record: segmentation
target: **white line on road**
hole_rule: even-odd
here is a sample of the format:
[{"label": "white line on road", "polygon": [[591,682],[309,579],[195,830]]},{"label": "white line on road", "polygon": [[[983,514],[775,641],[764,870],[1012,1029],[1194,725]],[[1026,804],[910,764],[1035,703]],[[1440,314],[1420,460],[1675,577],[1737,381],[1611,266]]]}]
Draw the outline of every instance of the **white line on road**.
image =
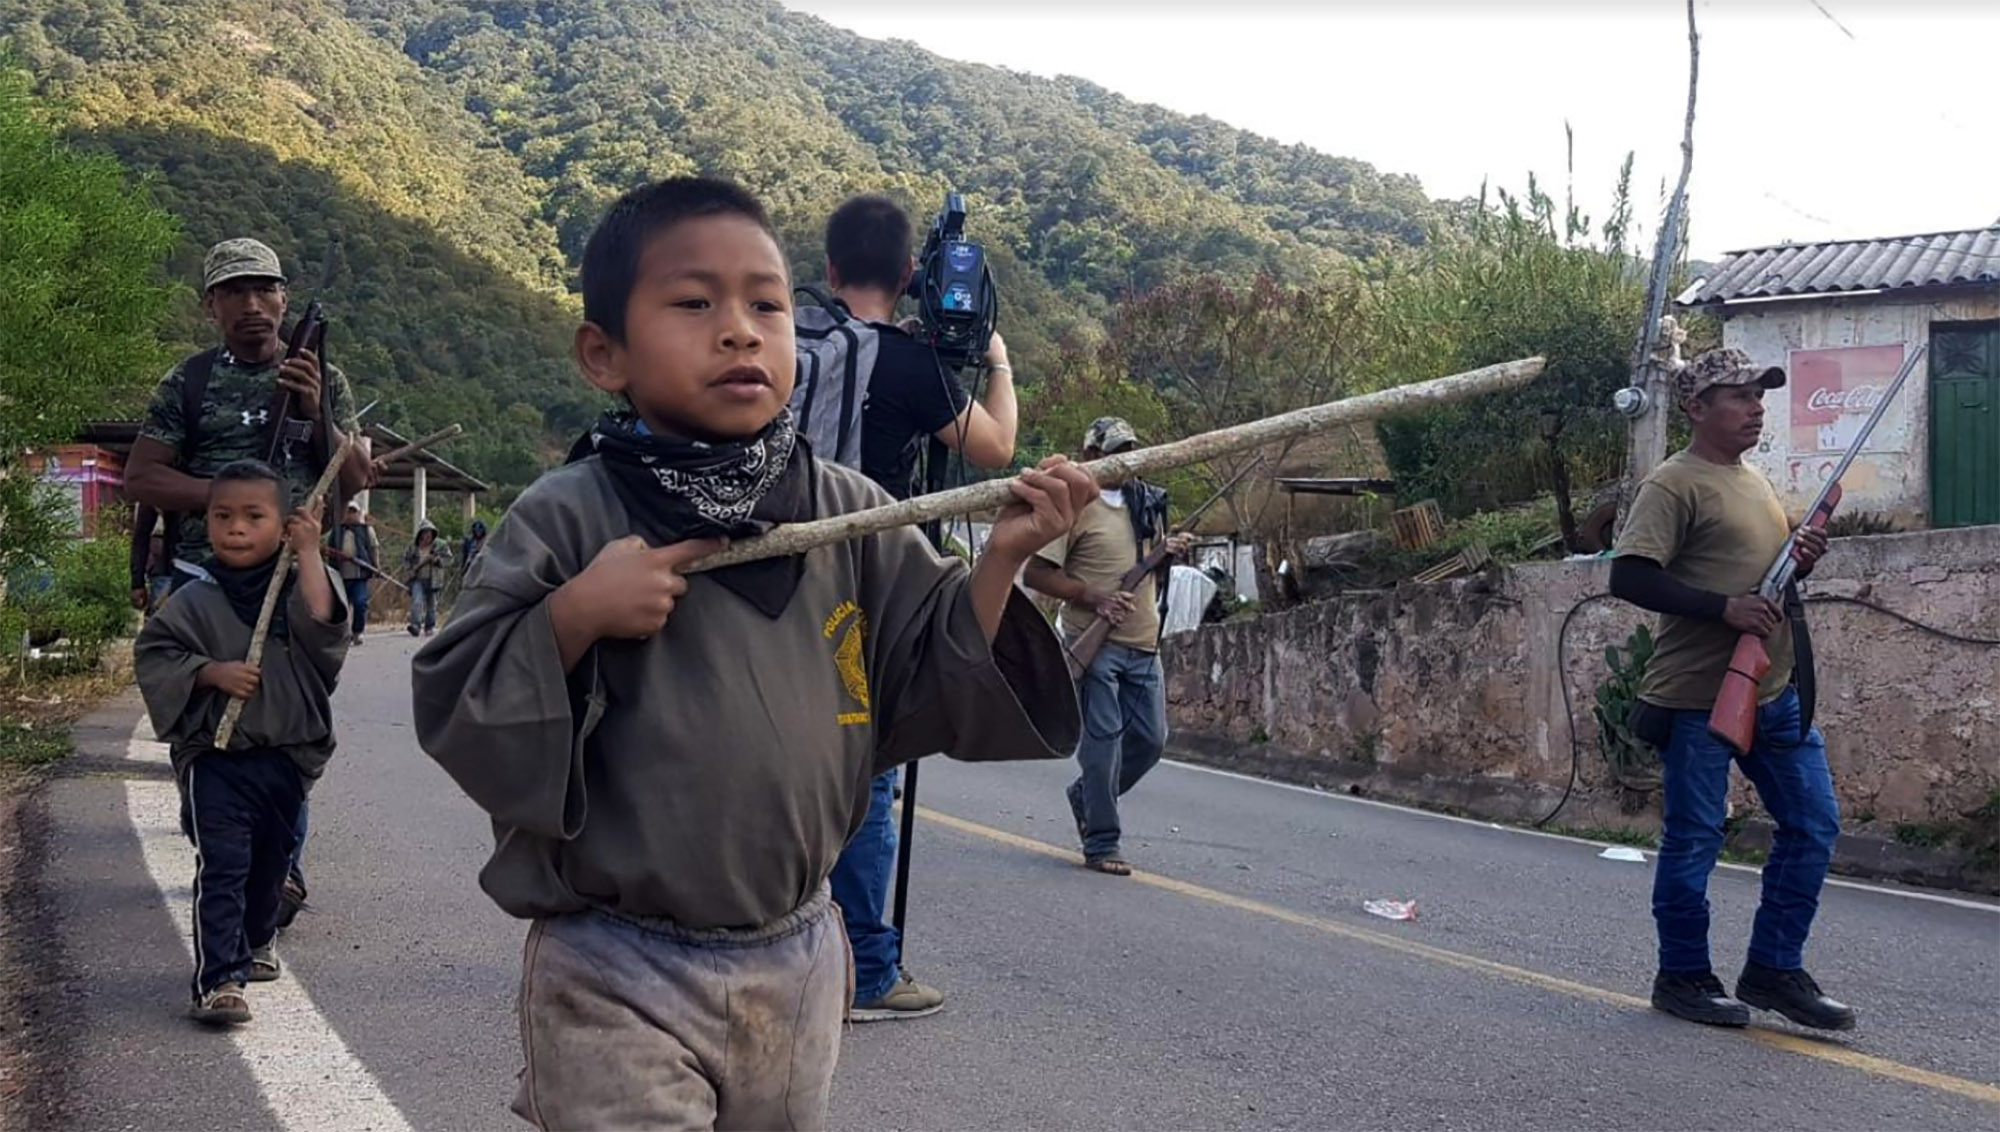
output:
[{"label": "white line on road", "polygon": [[[231,1030],[231,1037],[262,1092],[265,1102],[287,1132],[328,1132],[364,1128],[373,1132],[410,1132],[409,1124],[321,1013],[289,970],[278,981],[250,985],[254,1022]],[[171,782],[127,780],[127,811],[141,846],[146,867],[159,890],[189,963],[193,963],[190,900],[195,867],[194,850],[179,830],[179,789]],[[142,716],[127,747],[128,760],[162,764],[169,761],[165,746],[151,740],[148,720]],[[186,994],[185,972],[172,983],[174,994]]]},{"label": "white line on road", "polygon": [[[1327,800],[1374,807],[1425,818],[1462,824],[1492,830],[1602,848],[1609,843],[1453,815],[1248,775],[1180,760],[1162,759],[1162,765],[1305,794]],[[1830,886],[1946,905],[2000,915],[2000,904],[1953,897],[1927,892],[1886,887],[1829,876],[1825,883]],[[1760,867],[1729,862],[1718,862],[1719,868],[1754,874],[1761,873]]]}]

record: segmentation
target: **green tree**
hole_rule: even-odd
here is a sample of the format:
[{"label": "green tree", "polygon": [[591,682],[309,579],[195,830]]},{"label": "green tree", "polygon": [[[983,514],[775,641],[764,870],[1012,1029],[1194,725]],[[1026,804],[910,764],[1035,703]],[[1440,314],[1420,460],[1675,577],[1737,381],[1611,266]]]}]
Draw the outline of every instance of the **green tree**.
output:
[{"label": "green tree", "polygon": [[[1152,442],[1211,431],[1346,396],[1359,378],[1368,355],[1368,314],[1363,287],[1351,275],[1318,286],[1290,286],[1267,274],[1242,283],[1209,274],[1169,284],[1130,298],[1117,308],[1104,341],[1069,351],[1047,395],[1030,400],[1031,422],[1062,445],[1074,444],[1086,422],[1100,415],[1124,415]],[[1266,468],[1244,476],[1222,501],[1239,536],[1260,542],[1260,587],[1277,595],[1276,568],[1289,555],[1284,508],[1278,506],[1272,478],[1296,460],[1314,465],[1331,458],[1338,436],[1217,458],[1212,464],[1167,477],[1167,485],[1181,507],[1190,507],[1261,459]]]},{"label": "green tree", "polygon": [[168,314],[172,291],[159,270],[176,237],[176,223],[111,159],[77,152],[59,139],[31,93],[28,75],[0,57],[0,573],[49,553],[57,532],[47,499],[21,462],[23,452],[71,441],[83,420],[133,406],[166,365],[159,334]]},{"label": "green tree", "polygon": [[1473,215],[1470,238],[1435,241],[1419,255],[1385,269],[1371,286],[1374,323],[1371,384],[1377,387],[1539,354],[1549,359],[1543,377],[1522,389],[1377,425],[1398,492],[1406,500],[1436,498],[1448,513],[1459,514],[1513,504],[1550,491],[1568,546],[1579,550],[1573,488],[1615,480],[1622,471],[1626,429],[1610,404],[1611,393],[1628,382],[1630,342],[1644,305],[1643,263],[1628,242],[1631,158],[1626,158],[1609,215],[1599,228],[1573,206],[1560,207],[1531,177],[1524,199],[1501,191],[1497,208],[1482,207]]}]

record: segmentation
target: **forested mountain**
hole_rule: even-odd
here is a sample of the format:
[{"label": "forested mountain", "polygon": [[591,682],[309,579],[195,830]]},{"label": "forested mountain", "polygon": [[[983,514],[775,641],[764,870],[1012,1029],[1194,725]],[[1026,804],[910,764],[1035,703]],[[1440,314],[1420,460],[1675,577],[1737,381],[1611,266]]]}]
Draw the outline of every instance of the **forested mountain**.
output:
[{"label": "forested mountain", "polygon": [[[576,306],[569,289],[574,261],[600,209],[621,191],[648,178],[697,170],[738,178],[768,201],[802,280],[819,277],[819,231],[828,210],[853,191],[889,191],[926,223],[950,187],[967,194],[970,234],[988,244],[1003,291],[1003,324],[1028,381],[1066,335],[1095,336],[1112,299],[1201,271],[1315,279],[1353,258],[1417,244],[1457,210],[1425,198],[1415,180],[1129,101],[1079,80],[1054,81],[941,59],[906,43],[870,41],[759,0],[0,0],[0,33],[66,114],[76,138],[154,176],[158,198],[184,222],[173,272],[191,280],[205,245],[231,234],[260,234],[294,265],[295,288],[310,291],[334,231],[342,237],[342,262],[327,303],[339,321],[334,350],[383,421],[410,430],[461,419],[470,432],[451,452],[484,475],[518,485],[589,415],[592,403],[566,360]],[[203,336],[190,302],[180,332],[190,345]]]}]

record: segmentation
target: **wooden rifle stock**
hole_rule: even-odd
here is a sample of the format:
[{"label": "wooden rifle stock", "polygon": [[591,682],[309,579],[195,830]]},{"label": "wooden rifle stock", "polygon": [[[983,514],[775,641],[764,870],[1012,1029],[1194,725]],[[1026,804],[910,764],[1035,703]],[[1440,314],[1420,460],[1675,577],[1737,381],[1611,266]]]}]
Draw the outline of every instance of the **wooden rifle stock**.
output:
[{"label": "wooden rifle stock", "polygon": [[[1748,753],[1754,740],[1759,684],[1771,665],[1761,639],[1745,633],[1739,640],[1710,716],[1709,733],[1729,744],[1739,755]],[[1930,346],[1920,341],[1911,351],[1821,489],[1800,528],[1824,529],[1842,495],[1841,481],[1887,409]],[[1786,541],[1758,587],[1758,595],[1781,605],[1796,576],[1798,537],[1796,530]]]},{"label": "wooden rifle stock", "polygon": [[[1107,639],[1113,627],[1110,621],[1099,615],[1092,623],[1066,650],[1073,678],[1081,678]],[[1165,561],[1166,551],[1163,544],[1122,576],[1119,583],[1119,592],[1132,592]]]},{"label": "wooden rifle stock", "polygon": [[[1080,679],[1106,640],[1112,628],[1111,623],[1099,615],[1066,651],[1073,679]],[[1132,592],[1150,575],[1159,569],[1168,556],[1164,542],[1122,576],[1119,583],[1119,592]],[[1182,520],[1181,530],[1186,531],[1211,507],[1222,499],[1250,472],[1264,463],[1264,457],[1260,456],[1241,469],[1214,494]]]},{"label": "wooden rifle stock", "polygon": [[[1708,728],[1711,734],[1729,745],[1737,754],[1748,754],[1754,742],[1761,684],[1772,663],[1762,638],[1750,633],[1742,633],[1737,642],[1711,713]],[[1783,604],[1785,588],[1794,576],[1798,537],[1795,532],[1787,541],[1760,594],[1775,603]],[[1799,529],[1824,530],[1843,492],[1836,480],[1824,494]],[[1771,587],[1773,575],[1781,579],[1774,594],[1763,592]]]}]

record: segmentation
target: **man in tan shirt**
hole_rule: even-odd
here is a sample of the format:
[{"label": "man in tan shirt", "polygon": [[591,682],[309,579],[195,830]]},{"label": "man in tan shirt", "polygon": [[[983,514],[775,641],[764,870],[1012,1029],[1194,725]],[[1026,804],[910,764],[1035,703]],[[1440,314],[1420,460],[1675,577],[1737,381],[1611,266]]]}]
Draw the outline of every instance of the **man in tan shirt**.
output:
[{"label": "man in tan shirt", "polygon": [[[1719,349],[1702,354],[1676,376],[1676,397],[1692,424],[1692,444],[1661,464],[1641,483],[1616,544],[1611,592],[1661,616],[1657,648],[1641,680],[1639,733],[1660,748],[1663,777],[1663,828],[1652,893],[1660,960],[1652,996],[1654,1007],[1688,1020],[1727,1027],[1747,1025],[1751,1006],[1774,1011],[1803,1025],[1840,1031],[1855,1026],[1854,1010],[1824,995],[1803,967],[1803,952],[1839,830],[1839,816],[1822,736],[1805,718],[1793,675],[1792,633],[1782,610],[1755,591],[1790,533],[1787,518],[1768,480],[1741,457],[1758,443],[1763,423],[1763,393],[1786,383],[1781,368],[1755,366],[1741,350]],[[1722,845],[1732,758],[1754,786],[1777,826],[1745,965],[1732,1000],[1710,966],[1707,885]],[[1708,721],[1737,641],[1744,632],[1762,637],[1772,663],[1760,689],[1754,748],[1740,755],[1708,731]],[[1799,577],[1804,577],[1828,546],[1823,532],[1806,530],[1798,542]]]},{"label": "man in tan shirt", "polygon": [[[1163,493],[1137,482],[1108,487],[1080,513],[1070,535],[1047,546],[1026,564],[1024,580],[1030,588],[1061,600],[1059,624],[1065,642],[1072,642],[1101,617],[1114,627],[1077,686],[1085,730],[1077,751],[1080,774],[1066,792],[1079,833],[1086,867],[1113,875],[1128,875],[1131,867],[1121,858],[1118,803],[1160,759],[1166,736],[1163,680],[1158,652],[1162,624],[1154,574],[1127,591],[1122,577],[1138,563],[1156,538],[1165,537],[1170,559],[1186,553],[1189,537],[1165,534]],[[1084,458],[1092,459],[1139,446],[1135,431],[1122,419],[1107,416],[1092,423],[1084,441]]]}]

